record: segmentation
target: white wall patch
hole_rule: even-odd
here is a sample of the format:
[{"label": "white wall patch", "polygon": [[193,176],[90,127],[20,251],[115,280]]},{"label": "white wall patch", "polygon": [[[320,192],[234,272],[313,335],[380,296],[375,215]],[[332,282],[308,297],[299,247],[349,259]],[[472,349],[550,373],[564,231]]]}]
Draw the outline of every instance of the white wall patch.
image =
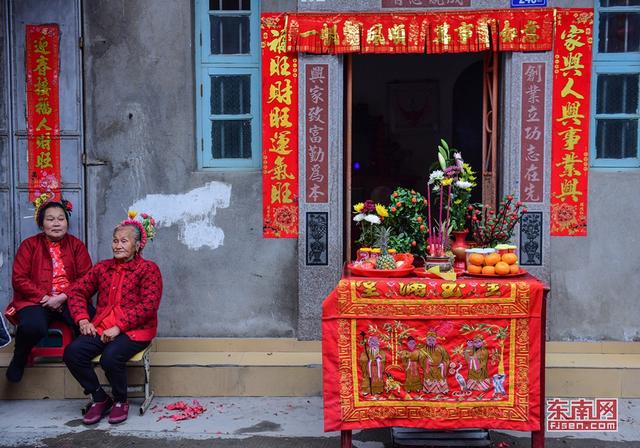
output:
[{"label": "white wall patch", "polygon": [[198,249],[204,246],[208,246],[214,249],[222,245],[224,240],[224,233],[221,228],[215,226],[214,219],[218,208],[229,208],[231,192],[231,185],[214,181],[183,194],[152,194],[132,204],[129,210],[148,213],[153,216],[157,223],[158,227],[169,227],[175,225],[179,225],[179,240],[191,249]]}]

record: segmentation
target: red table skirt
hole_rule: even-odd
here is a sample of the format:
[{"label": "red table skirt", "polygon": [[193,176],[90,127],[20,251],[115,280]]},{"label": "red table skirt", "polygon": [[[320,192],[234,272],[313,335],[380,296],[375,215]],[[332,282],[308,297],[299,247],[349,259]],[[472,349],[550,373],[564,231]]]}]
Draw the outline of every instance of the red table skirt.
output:
[{"label": "red table skirt", "polygon": [[528,276],[512,281],[505,279],[459,279],[455,282],[415,278],[385,279],[343,278],[323,303],[322,341],[325,430],[330,431],[395,426],[446,429],[477,427],[533,431],[540,429],[540,362],[541,314],[544,286],[535,278]]}]

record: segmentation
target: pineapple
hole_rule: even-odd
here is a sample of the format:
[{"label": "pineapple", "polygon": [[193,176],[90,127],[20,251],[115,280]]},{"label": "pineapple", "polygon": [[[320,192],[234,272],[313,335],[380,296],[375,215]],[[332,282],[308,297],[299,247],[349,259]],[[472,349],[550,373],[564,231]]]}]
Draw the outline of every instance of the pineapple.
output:
[{"label": "pineapple", "polygon": [[388,249],[388,243],[390,235],[391,230],[387,227],[382,227],[376,232],[377,240],[377,244],[380,248],[381,252],[376,261],[376,269],[389,270],[396,269],[396,262],[392,255],[389,254]]}]

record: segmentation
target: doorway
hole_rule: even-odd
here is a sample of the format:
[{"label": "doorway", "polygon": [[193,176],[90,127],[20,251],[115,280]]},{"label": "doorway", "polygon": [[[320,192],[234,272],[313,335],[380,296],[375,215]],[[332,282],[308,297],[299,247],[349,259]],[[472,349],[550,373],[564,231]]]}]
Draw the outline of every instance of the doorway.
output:
[{"label": "doorway", "polygon": [[[60,27],[59,80],[60,120],[60,147],[62,194],[73,204],[73,212],[70,217],[70,232],[81,239],[85,240],[85,182],[82,161],[83,149],[82,54],[80,46],[81,28],[81,0],[11,0],[0,3],[0,34],[2,38],[0,49],[0,207],[3,212],[0,217],[0,285],[11,285],[11,268],[16,250],[22,240],[38,232],[33,216],[34,208],[29,199],[28,183],[26,99],[25,62],[25,24],[57,23]],[[0,307],[11,301],[11,288],[0,286]]]},{"label": "doorway", "polygon": [[473,191],[472,202],[482,202],[483,126],[483,67],[485,56],[481,53],[428,55],[352,55],[347,62],[346,94],[347,126],[345,188],[349,223],[345,223],[346,248],[345,255],[353,258],[351,241],[357,238],[357,230],[351,218],[351,205],[369,199],[387,206],[394,189],[400,186],[415,190],[425,194],[429,173],[437,162],[437,147],[441,138],[462,152],[464,158],[478,174],[478,185]]}]

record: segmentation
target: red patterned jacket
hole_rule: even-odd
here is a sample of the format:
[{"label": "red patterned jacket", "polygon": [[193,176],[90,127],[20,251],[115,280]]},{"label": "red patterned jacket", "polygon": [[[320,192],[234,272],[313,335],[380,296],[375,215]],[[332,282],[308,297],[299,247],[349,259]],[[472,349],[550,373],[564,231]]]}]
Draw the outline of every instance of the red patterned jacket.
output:
[{"label": "red patterned jacket", "polygon": [[[11,304],[18,310],[30,306],[39,305],[40,300],[47,294],[51,294],[53,274],[53,266],[51,257],[44,233],[40,233],[24,240],[20,245],[14,259],[12,276],[13,300]],[[72,283],[87,273],[93,264],[84,243],[70,234],[66,234],[60,242],[61,254],[68,280]]]},{"label": "red patterned jacket", "polygon": [[[104,260],[95,265],[86,275],[72,285],[66,293],[69,297],[68,303],[71,314],[76,323],[83,319],[89,319],[87,308],[87,303],[95,292],[99,292],[96,308],[96,313],[92,323],[96,326],[113,311],[116,311],[115,315],[117,326],[133,340],[140,341],[149,341],[155,337],[157,332],[157,313],[160,303],[163,285],[160,270],[154,262],[143,259],[140,255],[136,255],[131,261],[123,263],[118,262],[114,259]],[[117,297],[117,291],[120,291],[120,298]],[[113,309],[116,304],[119,308]]]}]

